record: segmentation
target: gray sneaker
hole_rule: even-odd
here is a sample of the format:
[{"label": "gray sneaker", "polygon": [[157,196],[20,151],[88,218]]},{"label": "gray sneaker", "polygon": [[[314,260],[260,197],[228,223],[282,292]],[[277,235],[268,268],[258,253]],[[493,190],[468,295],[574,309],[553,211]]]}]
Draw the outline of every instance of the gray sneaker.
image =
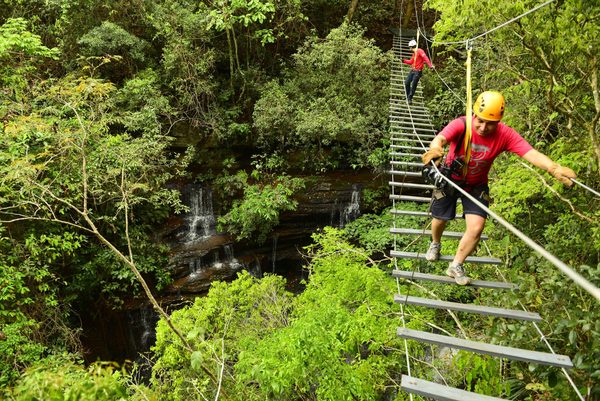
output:
[{"label": "gray sneaker", "polygon": [[431,242],[428,250],[426,254],[425,253],[425,258],[426,260],[431,262],[439,260],[441,248],[441,243],[437,243]]},{"label": "gray sneaker", "polygon": [[455,264],[452,261],[446,271],[447,275],[454,278],[456,283],[459,285],[465,285],[470,284],[471,280],[466,274],[463,264]]}]

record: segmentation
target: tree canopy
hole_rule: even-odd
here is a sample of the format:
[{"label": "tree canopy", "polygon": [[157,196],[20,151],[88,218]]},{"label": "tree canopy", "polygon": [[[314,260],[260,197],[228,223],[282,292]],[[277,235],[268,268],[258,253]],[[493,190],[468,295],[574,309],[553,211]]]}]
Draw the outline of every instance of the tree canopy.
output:
[{"label": "tree canopy", "polygon": [[[168,249],[155,234],[168,218],[186,211],[178,189],[188,182],[212,186],[221,202],[219,228],[237,241],[266,242],[283,214],[297,208],[296,194],[312,181],[306,177],[343,169],[368,169],[378,175],[387,169],[391,26],[419,24],[431,35],[437,73],[424,75],[423,90],[439,127],[464,112],[464,43],[539,5],[532,0],[451,2],[436,0],[422,2],[313,0],[108,1],[70,0],[55,2],[5,0],[0,11],[0,398],[11,400],[187,400],[192,399],[287,400],[404,400],[398,384],[406,365],[405,345],[394,334],[402,315],[409,327],[453,332],[537,350],[540,336],[503,320],[477,320],[419,309],[403,314],[392,302],[395,290],[409,290],[416,294],[519,307],[542,313],[546,321],[539,326],[558,353],[573,356],[573,379],[588,401],[600,399],[600,318],[596,302],[544,260],[499,228],[490,224],[490,251],[507,262],[496,270],[477,274],[497,274],[520,284],[520,294],[505,295],[481,290],[420,287],[390,279],[390,213],[367,214],[341,230],[329,228],[314,234],[312,246],[301,250],[309,274],[302,294],[286,292],[284,279],[270,274],[260,279],[243,273],[228,282],[214,282],[210,291],[176,311],[166,309],[156,298],[172,279],[168,266]],[[473,94],[489,89],[502,90],[507,100],[505,121],[550,158],[575,170],[580,181],[600,189],[600,91],[598,76],[600,6],[591,0],[565,0],[552,3],[473,41]],[[532,170],[512,156],[498,158],[491,176],[492,208],[596,284],[600,285],[600,211],[597,198],[579,187],[565,189],[544,172]],[[501,361],[461,352],[447,355],[408,344],[415,373],[485,394],[523,400],[562,400],[575,398],[567,380],[555,369]],[[131,298],[147,299],[161,314],[149,381],[139,381],[136,371],[108,363],[84,364],[79,315],[100,305],[119,309]],[[364,198],[380,208],[386,187],[380,193],[363,191]]]}]

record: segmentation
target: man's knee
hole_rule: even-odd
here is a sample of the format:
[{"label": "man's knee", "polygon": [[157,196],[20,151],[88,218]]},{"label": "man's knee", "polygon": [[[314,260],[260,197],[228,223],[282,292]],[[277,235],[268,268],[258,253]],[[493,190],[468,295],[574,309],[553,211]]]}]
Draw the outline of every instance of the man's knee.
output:
[{"label": "man's knee", "polygon": [[466,234],[472,237],[476,237],[478,240],[481,235],[485,226],[486,219],[484,217],[476,215],[465,215],[466,223]]}]

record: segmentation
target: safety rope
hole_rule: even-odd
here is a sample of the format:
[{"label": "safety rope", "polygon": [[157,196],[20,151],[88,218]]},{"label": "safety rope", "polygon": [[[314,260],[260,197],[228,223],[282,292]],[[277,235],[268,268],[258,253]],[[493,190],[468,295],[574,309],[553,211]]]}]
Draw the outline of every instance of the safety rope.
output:
[{"label": "safety rope", "polygon": [[474,197],[447,177],[440,173],[436,166],[433,165],[440,177],[466,197],[472,201],[507,229],[519,238],[535,251],[555,266],[566,275],[577,285],[586,291],[600,302],[600,289],[574,270],[523,233],[515,227],[480,202]]},{"label": "safety rope", "polygon": [[[560,260],[551,254],[509,223],[493,212],[484,205],[446,177],[440,174],[444,180],[472,201],[478,205],[497,221],[558,268],[578,285],[584,289],[598,300],[600,300],[600,290],[582,276]],[[550,0],[520,15],[481,34],[466,40],[467,57],[466,66],[466,129],[464,145],[465,164],[463,170],[463,179],[466,175],[469,161],[471,157],[472,111],[471,61],[472,45],[473,41],[489,34],[555,1]],[[421,36],[427,41],[433,44],[458,44],[463,42],[436,42],[429,40],[424,33],[422,35],[415,1],[415,12],[417,20],[417,45]],[[565,368],[560,368],[581,401],[585,401],[572,379]],[[533,322],[534,326],[541,338],[552,354],[556,354],[537,324]],[[411,123],[413,130],[422,146],[425,147],[415,128],[410,107],[408,107]],[[571,180],[599,197],[600,194],[576,180]],[[407,365],[410,364],[407,344],[405,339],[405,346]],[[448,89],[451,89],[436,70],[436,74]],[[404,308],[401,304],[403,328],[405,326]],[[518,300],[523,310],[527,311],[522,302]],[[400,285],[397,277],[397,287],[400,294]],[[491,257],[491,252],[484,241],[485,245]],[[439,175],[439,170],[434,166]],[[396,258],[394,262],[397,268]],[[409,366],[409,376],[411,375]],[[428,52],[428,46],[425,46]],[[453,91],[454,95],[458,97]]]},{"label": "safety rope", "polygon": [[[559,259],[557,258],[513,226],[487,208],[487,206],[482,208],[508,229],[524,241],[528,245],[558,268],[578,285],[600,301],[600,290],[590,282]],[[525,16],[530,14],[547,5],[555,0],[549,0],[544,3],[537,6],[520,15],[481,34],[474,36],[466,41],[468,54],[467,59],[467,95],[467,124],[470,125],[471,121],[470,115],[471,111],[470,102],[470,54],[473,40],[480,38]],[[444,180],[448,182],[469,198],[478,203],[471,195],[467,193],[446,177],[440,174]],[[462,42],[435,42],[439,44],[454,44]],[[594,192],[591,188],[586,187],[580,182],[574,180],[572,181]],[[471,134],[470,126],[467,126],[467,135]],[[428,41],[430,40],[423,34],[422,36]],[[420,26],[418,28],[418,35],[421,31]],[[434,166],[434,167],[439,174],[439,170]],[[465,162],[465,168],[469,165]],[[433,44],[433,41],[429,41]]]},{"label": "safety rope", "polygon": [[[408,376],[412,377],[410,358],[407,338],[403,339],[405,351],[406,363]],[[402,303],[400,304],[401,310],[401,317],[402,327],[406,328],[404,305]],[[397,248],[397,244],[396,235],[393,235],[393,242],[394,250],[398,249]],[[398,290],[398,294],[400,294],[400,285],[399,280],[400,279],[396,278],[396,282]],[[392,202],[392,206],[395,211],[396,208],[396,202],[393,196]],[[394,258],[394,267],[398,270],[397,259],[398,258]],[[399,37],[402,38],[401,31],[402,24],[399,24]],[[396,218],[394,215],[393,223],[393,227],[396,228]],[[410,401],[414,400],[412,393],[409,393],[409,397]],[[404,79],[404,73],[402,68],[400,68],[401,74]],[[395,193],[393,185],[392,187],[392,194]],[[402,0],[401,11],[403,8],[403,4],[404,0]],[[400,13],[400,22],[402,17],[402,13]],[[408,100],[405,95],[405,99],[408,104]],[[393,156],[392,160],[395,160],[395,156]],[[412,114],[411,116],[411,122],[412,120]],[[394,69],[392,66],[392,70]]]},{"label": "safety rope", "polygon": [[600,193],[597,191],[589,187],[577,180],[573,178],[570,178],[571,181],[587,190],[592,193],[598,197],[600,197]]},{"label": "safety rope", "polygon": [[[540,338],[544,343],[550,352],[554,355],[556,355],[556,353],[544,334],[541,330],[536,322],[533,321],[531,322],[540,336]],[[566,369],[565,367],[561,368],[564,375],[567,379],[573,389],[578,396],[581,401],[585,401],[585,400]],[[496,267],[496,272],[501,278],[503,282],[507,283],[506,277],[503,274],[501,270]],[[486,241],[482,241],[486,249],[488,256],[492,256],[491,250],[488,246]],[[517,301],[524,312],[530,312],[522,303],[518,297]]]},{"label": "safety rope", "polygon": [[[473,41],[477,39],[487,35],[497,30],[530,14],[550,4],[556,0],[549,0],[544,3],[537,6],[493,28],[480,34],[467,39],[460,40],[456,41],[437,41],[427,38],[425,34],[422,35],[426,40],[432,44],[445,45],[453,45],[465,43],[466,40]],[[421,31],[420,27],[418,27],[418,31]]]}]

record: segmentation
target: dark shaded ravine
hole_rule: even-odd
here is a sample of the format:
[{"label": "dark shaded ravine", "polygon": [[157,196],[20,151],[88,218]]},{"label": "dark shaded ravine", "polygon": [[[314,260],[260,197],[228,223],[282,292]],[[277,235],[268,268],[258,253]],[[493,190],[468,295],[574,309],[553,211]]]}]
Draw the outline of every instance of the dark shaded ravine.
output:
[{"label": "dark shaded ravine", "polygon": [[[217,232],[215,210],[221,210],[220,205],[214,203],[211,189],[207,186],[188,184],[181,187],[182,199],[190,208],[190,213],[171,217],[166,223],[157,229],[161,242],[172,248],[168,266],[174,280],[159,296],[161,303],[171,309],[176,308],[207,292],[213,280],[232,280],[240,270],[246,270],[258,277],[265,273],[275,273],[286,277],[289,291],[302,292],[303,266],[302,248],[311,243],[311,234],[325,226],[342,227],[362,214],[373,212],[364,206],[363,197],[365,190],[380,191],[388,185],[386,174],[376,175],[367,170],[329,173],[310,180],[314,182],[294,197],[299,204],[295,211],[282,213],[279,224],[264,244],[256,244],[248,241],[236,242],[231,236]],[[137,359],[139,353],[147,351],[154,341],[154,327],[157,317],[145,300],[129,300],[122,311],[97,311],[88,314],[82,320],[84,329],[83,340],[87,360],[113,360],[118,362]],[[387,195],[380,202],[387,203]]]}]

